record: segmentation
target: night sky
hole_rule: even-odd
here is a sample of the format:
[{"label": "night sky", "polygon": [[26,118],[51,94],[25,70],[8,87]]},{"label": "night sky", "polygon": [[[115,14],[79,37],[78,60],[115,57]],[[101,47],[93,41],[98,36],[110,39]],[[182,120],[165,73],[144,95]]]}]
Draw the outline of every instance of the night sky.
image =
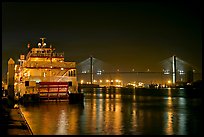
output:
[{"label": "night sky", "polygon": [[2,3],[2,74],[4,75],[7,71],[7,63],[9,58],[13,58],[16,63],[21,54],[27,52],[27,44],[30,43],[32,47],[36,47],[41,37],[46,37],[46,43],[55,47],[57,52],[64,52],[65,56],[65,61],[73,61],[80,62],[86,59],[91,55],[122,70],[127,70],[144,71],[148,69],[151,71],[162,71],[160,62],[174,55],[194,66],[197,71],[202,72],[202,49],[201,26],[201,4],[189,1],[185,2],[140,2],[81,2],[53,3],[55,2],[44,3],[6,2]]}]

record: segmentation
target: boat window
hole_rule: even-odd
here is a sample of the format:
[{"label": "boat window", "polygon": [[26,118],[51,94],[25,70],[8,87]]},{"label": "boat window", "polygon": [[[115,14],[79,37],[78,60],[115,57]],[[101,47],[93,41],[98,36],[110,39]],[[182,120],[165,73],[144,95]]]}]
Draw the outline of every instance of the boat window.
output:
[{"label": "boat window", "polygon": [[71,71],[68,71],[68,76],[73,77],[71,76],[75,76],[75,69],[73,72],[73,70],[69,70]]},{"label": "boat window", "polygon": [[75,78],[76,74],[76,70],[73,70],[73,75]]}]

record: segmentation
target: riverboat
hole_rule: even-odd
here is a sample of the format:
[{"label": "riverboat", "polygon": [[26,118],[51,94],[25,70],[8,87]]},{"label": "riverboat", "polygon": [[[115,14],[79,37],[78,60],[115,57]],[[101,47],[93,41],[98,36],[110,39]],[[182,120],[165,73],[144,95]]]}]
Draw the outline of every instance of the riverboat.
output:
[{"label": "riverboat", "polygon": [[64,57],[64,53],[57,53],[55,49],[51,44],[48,48],[45,39],[47,38],[40,38],[40,42],[38,43],[36,47],[32,47],[32,49],[30,44],[28,44],[28,52],[26,55],[22,54],[20,55],[19,64],[15,65],[15,80],[14,87],[15,93],[19,95],[20,97],[27,96],[35,95],[39,97],[40,100],[59,99],[68,99],[69,94],[72,93],[77,93],[78,91],[78,85],[76,73],[76,62],[73,62],[65,61]]}]

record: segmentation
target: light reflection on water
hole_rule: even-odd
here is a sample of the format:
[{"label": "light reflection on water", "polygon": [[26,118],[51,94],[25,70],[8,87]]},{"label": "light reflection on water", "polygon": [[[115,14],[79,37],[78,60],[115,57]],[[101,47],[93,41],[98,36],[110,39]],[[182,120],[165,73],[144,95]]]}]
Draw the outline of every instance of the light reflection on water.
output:
[{"label": "light reflection on water", "polygon": [[[85,93],[85,99],[83,105],[77,104],[68,104],[68,102],[44,102],[40,105],[36,105],[22,106],[22,110],[35,136],[36,135],[86,135],[90,134],[99,135],[110,135],[133,134],[137,135],[142,134],[173,135],[201,134],[201,127],[202,123],[200,119],[202,115],[199,109],[200,109],[199,104],[200,100],[180,97],[173,97],[169,96],[165,97],[161,96],[139,96],[135,94],[131,95],[125,95],[118,92],[114,94],[110,93],[104,93],[99,92],[95,93]],[[172,92],[168,90],[168,96]]]}]

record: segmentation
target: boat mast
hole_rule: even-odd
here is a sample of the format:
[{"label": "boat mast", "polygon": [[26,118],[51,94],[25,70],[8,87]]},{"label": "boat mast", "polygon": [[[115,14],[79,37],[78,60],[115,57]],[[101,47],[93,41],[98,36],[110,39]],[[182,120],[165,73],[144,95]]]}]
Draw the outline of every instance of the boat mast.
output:
[{"label": "boat mast", "polygon": [[42,37],[44,38],[40,38],[42,41],[42,47],[41,45],[42,48],[46,46],[46,43],[43,41],[47,38]]}]

